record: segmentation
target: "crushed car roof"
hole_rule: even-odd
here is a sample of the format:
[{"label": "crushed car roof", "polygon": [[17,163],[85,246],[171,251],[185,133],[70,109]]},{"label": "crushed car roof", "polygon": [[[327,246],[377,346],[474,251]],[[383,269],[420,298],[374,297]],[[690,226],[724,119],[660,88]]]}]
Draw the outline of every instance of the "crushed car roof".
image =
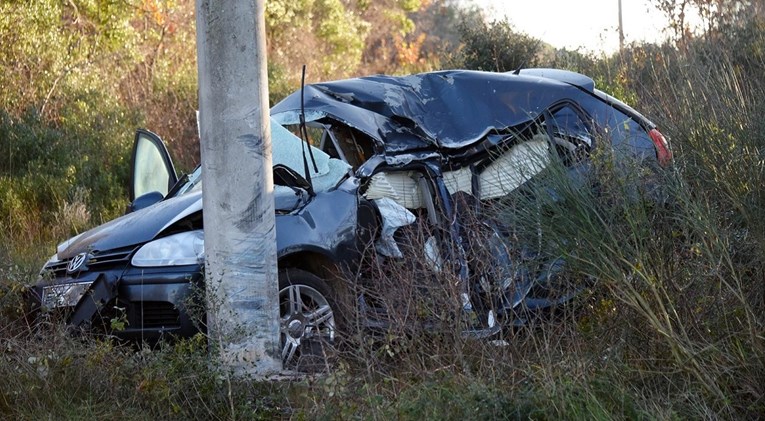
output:
[{"label": "crushed car roof", "polygon": [[[504,132],[509,128],[533,120],[552,105],[564,99],[575,99],[585,93],[586,88],[535,74],[519,74],[454,70],[418,74],[409,76],[373,76],[306,85],[304,98],[306,122],[329,118],[368,134],[387,155],[432,148],[458,149],[475,143],[493,132]],[[301,91],[296,91],[271,109],[271,116],[282,125],[297,124],[301,110]]]}]

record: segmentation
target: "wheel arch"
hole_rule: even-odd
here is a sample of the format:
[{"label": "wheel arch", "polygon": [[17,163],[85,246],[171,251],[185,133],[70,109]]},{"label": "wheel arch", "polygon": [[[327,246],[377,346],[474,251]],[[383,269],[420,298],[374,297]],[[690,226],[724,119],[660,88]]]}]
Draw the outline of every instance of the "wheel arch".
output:
[{"label": "wheel arch", "polygon": [[341,275],[337,263],[328,255],[318,251],[305,249],[288,253],[278,258],[278,265],[279,271],[284,271],[288,269],[299,269],[313,274],[331,283],[338,279]]}]

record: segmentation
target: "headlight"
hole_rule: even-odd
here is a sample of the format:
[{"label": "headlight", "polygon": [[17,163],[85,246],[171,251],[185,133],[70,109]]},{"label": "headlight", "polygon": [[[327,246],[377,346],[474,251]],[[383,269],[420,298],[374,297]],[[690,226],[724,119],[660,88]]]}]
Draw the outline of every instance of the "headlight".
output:
[{"label": "headlight", "polygon": [[133,266],[142,267],[171,266],[189,265],[196,264],[202,261],[204,257],[204,237],[202,229],[193,231],[184,232],[164,237],[148,243],[143,246],[136,252],[131,261]]},{"label": "headlight", "polygon": [[45,308],[52,309],[58,307],[64,307],[73,306],[77,304],[93,282],[89,281],[87,282],[82,282],[58,285],[45,286],[43,289],[42,303]]}]

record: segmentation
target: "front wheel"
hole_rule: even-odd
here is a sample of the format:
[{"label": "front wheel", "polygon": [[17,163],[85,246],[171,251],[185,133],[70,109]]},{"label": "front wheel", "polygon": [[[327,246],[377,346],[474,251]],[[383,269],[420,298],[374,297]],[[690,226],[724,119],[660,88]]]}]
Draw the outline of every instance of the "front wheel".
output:
[{"label": "front wheel", "polygon": [[308,272],[297,269],[288,269],[279,273],[279,286],[281,346],[282,368],[303,372],[315,372],[328,370],[336,342],[335,304],[328,286],[324,280]]}]

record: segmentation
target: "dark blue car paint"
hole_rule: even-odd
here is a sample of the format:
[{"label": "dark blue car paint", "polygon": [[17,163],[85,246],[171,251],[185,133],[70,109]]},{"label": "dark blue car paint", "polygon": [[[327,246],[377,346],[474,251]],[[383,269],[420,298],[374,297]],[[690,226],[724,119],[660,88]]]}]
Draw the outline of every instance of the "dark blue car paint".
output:
[{"label": "dark blue car paint", "polygon": [[[277,251],[280,264],[302,264],[303,255],[314,254],[339,267],[356,265],[359,261],[359,250],[373,239],[379,219],[374,206],[359,194],[359,186],[376,172],[418,167],[428,177],[455,244],[461,234],[454,207],[440,177],[443,170],[484,164],[493,150],[504,147],[525,127],[549,120],[549,109],[557,104],[568,103],[581,110],[594,124],[593,130],[606,132],[613,148],[628,154],[655,160],[655,150],[647,133],[652,123],[625,105],[595,90],[590,78],[564,72],[505,74],[465,71],[446,71],[403,77],[375,76],[305,86],[306,115],[321,115],[319,121],[353,128],[373,140],[375,152],[357,172],[334,189],[314,195],[283,193],[277,196]],[[150,339],[169,333],[188,335],[197,330],[186,309],[194,285],[201,285],[204,271],[200,265],[159,268],[135,268],[129,263],[133,253],[143,244],[174,231],[184,220],[201,229],[201,209],[188,213],[178,222],[178,215],[193,207],[202,194],[197,192],[174,197],[119,218],[85,233],[58,251],[59,262],[49,267],[56,272],[54,279],[42,281],[32,289],[38,307],[42,284],[101,278],[117,289],[112,299],[116,306],[126,309],[127,327],[121,334],[126,337]],[[118,260],[93,264],[92,271],[67,275],[63,270],[66,261],[81,252],[92,252],[94,261],[118,249]],[[271,112],[273,118],[288,120],[300,111],[300,94],[296,92],[275,106]],[[152,326],[146,326],[144,316],[153,311],[168,316],[165,324],[153,319]],[[453,250],[455,261],[463,263],[465,257]],[[465,272],[465,264],[459,264],[458,271]]]}]

